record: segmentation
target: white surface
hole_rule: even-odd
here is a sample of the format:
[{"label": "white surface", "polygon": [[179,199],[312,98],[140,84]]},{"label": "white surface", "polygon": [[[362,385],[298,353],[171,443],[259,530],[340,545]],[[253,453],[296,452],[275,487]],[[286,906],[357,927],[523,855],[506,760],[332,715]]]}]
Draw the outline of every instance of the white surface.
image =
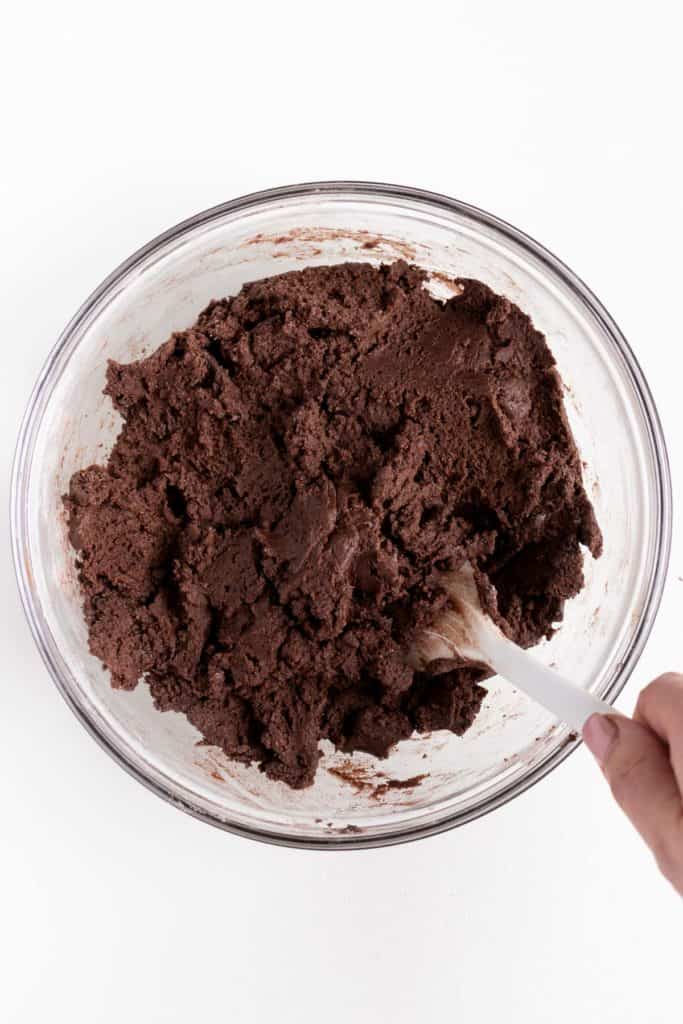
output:
[{"label": "white surface", "polygon": [[[395,181],[440,190],[492,210],[546,243],[593,287],[629,337],[651,384],[669,442],[675,488],[683,474],[680,368],[681,134],[680,17],[669,3],[650,3],[637,14],[617,3],[421,4],[406,11],[384,4],[219,5],[118,4],[111,8],[68,2],[42,9],[15,6],[5,23],[0,78],[3,98],[2,221],[2,368],[5,387],[0,413],[4,489],[18,422],[34,378],[60,329],[83,298],[115,264],[158,231],[201,208],[253,189],[299,180],[347,177]],[[680,1016],[681,903],[658,877],[647,853],[615,807],[584,749],[533,790],[485,819],[439,838],[384,851],[322,855],[263,847],[215,832],[162,803],[125,775],[86,735],[53,688],[22,619],[5,544],[1,554],[4,584],[0,860],[0,1020],[11,1022],[203,1021],[391,1022],[670,1022]],[[619,706],[629,711],[640,686],[660,671],[683,666],[680,611],[683,595],[683,547],[676,529],[669,584],[650,644]]]}]

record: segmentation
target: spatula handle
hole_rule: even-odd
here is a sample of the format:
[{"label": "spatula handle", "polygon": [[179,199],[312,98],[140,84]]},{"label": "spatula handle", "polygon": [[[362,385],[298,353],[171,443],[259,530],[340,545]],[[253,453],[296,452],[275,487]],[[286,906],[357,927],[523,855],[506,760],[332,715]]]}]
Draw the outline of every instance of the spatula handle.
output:
[{"label": "spatula handle", "polygon": [[580,733],[587,719],[593,714],[614,713],[611,706],[569,680],[538,662],[530,653],[518,647],[497,630],[482,629],[476,640],[488,663],[496,672]]}]

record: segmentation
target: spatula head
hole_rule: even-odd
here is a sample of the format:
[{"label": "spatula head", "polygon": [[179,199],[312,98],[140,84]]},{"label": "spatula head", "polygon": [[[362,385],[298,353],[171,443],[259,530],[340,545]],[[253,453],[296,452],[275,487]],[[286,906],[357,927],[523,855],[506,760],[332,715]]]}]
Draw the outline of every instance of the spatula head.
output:
[{"label": "spatula head", "polygon": [[458,571],[445,577],[441,582],[450,597],[446,610],[442,611],[430,628],[422,631],[415,639],[410,654],[410,664],[423,671],[431,662],[444,659],[466,660],[486,665],[486,660],[479,646],[479,636],[487,621],[487,617],[481,606],[472,566],[466,562]]}]

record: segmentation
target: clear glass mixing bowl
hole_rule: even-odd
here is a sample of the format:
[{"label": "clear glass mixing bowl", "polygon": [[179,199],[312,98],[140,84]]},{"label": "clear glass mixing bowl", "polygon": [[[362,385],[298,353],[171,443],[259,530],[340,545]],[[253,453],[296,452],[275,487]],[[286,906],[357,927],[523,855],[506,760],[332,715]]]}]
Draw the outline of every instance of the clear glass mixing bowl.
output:
[{"label": "clear glass mixing bowl", "polygon": [[[144,682],[132,693],[114,691],[100,663],[89,654],[72,553],[67,540],[61,498],[75,469],[104,460],[121,423],[102,391],[107,358],[129,361],[151,351],[173,331],[189,325],[210,299],[237,292],[243,282],[303,266],[352,260],[389,261],[401,256],[431,271],[434,294],[448,296],[451,276],[475,276],[518,303],[546,335],[566,386],[566,407],[585,465],[586,484],[605,536],[605,554],[596,563],[586,556],[586,587],[567,607],[563,625],[552,641],[537,648],[536,655],[610,702],[622,690],[648,637],[660,598],[669,552],[671,501],[665,448],[656,411],[639,367],[622,334],[600,303],[573,273],[533,240],[487,213],[442,196],[395,186],[337,182],[281,188],[241,198],[197,215],[156,238],[113,272],[81,307],[60,337],[37,382],[21,429],[12,483],[12,525],[14,556],[21,595],[36,642],[61,693],[93,736],[124,768],[159,795],[205,821],[240,834],[287,845],[345,849],[404,841],[458,825],[489,811],[525,790],[559,763],[579,742],[566,727],[499,678],[490,681],[488,697],[474,726],[462,739],[444,731],[403,741],[385,762],[365,754],[343,755],[326,746],[314,787],[298,792],[265,778],[256,768],[233,764],[216,748],[198,745],[199,735],[180,714],[156,712]],[[387,786],[388,781],[417,779],[405,788]]]}]

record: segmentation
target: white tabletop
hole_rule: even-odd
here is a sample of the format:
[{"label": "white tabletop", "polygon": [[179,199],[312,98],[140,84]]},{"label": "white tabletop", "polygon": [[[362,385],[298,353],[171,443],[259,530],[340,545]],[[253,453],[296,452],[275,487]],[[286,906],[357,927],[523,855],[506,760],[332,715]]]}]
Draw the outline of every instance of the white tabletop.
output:
[{"label": "white tabletop", "polygon": [[[442,191],[488,209],[526,230],[558,254],[597,292],[629,338],[650,382],[668,438],[675,487],[683,474],[683,404],[681,398],[682,178],[680,20],[672,3],[468,3],[222,4],[119,3],[109,6],[67,0],[44,9],[13,4],[0,69],[3,102],[2,211],[2,311],[0,449],[5,490],[16,431],[33,380],[61,328],[90,290],[124,257],[159,231],[200,209],[248,191],[295,181],[342,177],[392,181]],[[0,914],[0,1020],[23,1024],[215,1021],[258,1022],[478,1022],[663,1024],[680,1018],[682,903],[658,876],[647,852],[615,807],[586,750],[580,750],[532,791],[477,823],[406,847],[361,853],[306,853],[270,848],[219,833],[164,804],[125,774],[88,737],[53,687],[23,621],[6,544],[2,546],[4,679],[0,694]],[[619,707],[630,711],[640,686],[662,670],[683,667],[683,548],[677,522],[670,575],[655,631]]]}]

